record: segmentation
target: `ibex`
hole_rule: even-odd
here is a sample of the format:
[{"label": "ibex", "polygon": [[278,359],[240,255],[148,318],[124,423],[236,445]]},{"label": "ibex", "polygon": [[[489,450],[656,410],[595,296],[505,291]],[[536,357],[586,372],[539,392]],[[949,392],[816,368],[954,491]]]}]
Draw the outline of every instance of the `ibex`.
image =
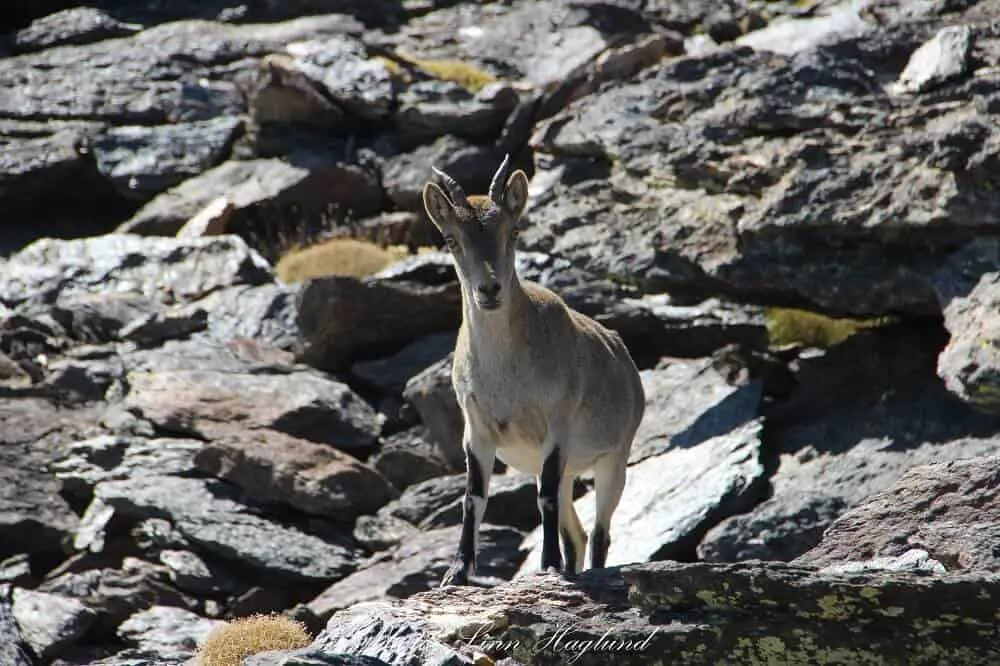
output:
[{"label": "ibex", "polygon": [[479,529],[485,510],[495,456],[515,468],[538,477],[538,499],[543,535],[541,567],[572,574],[583,568],[587,537],[573,505],[573,482],[578,474],[593,468],[596,497],[596,519],[590,539],[591,567],[604,567],[610,542],[610,520],[620,500],[625,481],[627,461],[634,436],[644,413],[644,392],[636,366],[620,336],[569,307],[555,293],[537,284],[520,280],[515,271],[515,249],[519,223],[527,201],[529,179],[521,169],[506,178],[509,154],[495,173],[487,196],[468,196],[454,179],[432,166],[436,182],[427,182],[422,196],[427,213],[442,234],[455,264],[462,292],[463,320],[456,342],[452,379],[464,420],[463,444],[467,461],[467,480],[462,531],[457,555],[441,584],[466,584],[475,567]]}]

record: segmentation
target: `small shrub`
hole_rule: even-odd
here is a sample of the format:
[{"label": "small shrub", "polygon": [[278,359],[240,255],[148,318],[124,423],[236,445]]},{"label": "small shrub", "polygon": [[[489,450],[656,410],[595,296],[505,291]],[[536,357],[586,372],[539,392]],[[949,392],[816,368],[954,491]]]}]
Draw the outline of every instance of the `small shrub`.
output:
[{"label": "small shrub", "polygon": [[256,615],[239,619],[214,629],[207,637],[198,653],[197,660],[198,666],[239,666],[245,658],[265,651],[284,649],[295,649],[308,646],[312,640],[304,626],[295,621],[279,615]]},{"label": "small shrub", "polygon": [[832,318],[816,313],[803,310],[782,308],[769,308],[766,312],[766,318],[770,344],[775,347],[798,345],[810,347],[828,347],[838,344],[857,332],[889,323],[889,318],[862,320],[846,318]]},{"label": "small shrub", "polygon": [[321,242],[304,248],[291,250],[282,256],[275,266],[276,274],[283,283],[294,283],[321,277],[338,276],[363,277],[378,272],[406,255],[407,251],[405,247],[394,247],[384,248],[370,242],[346,238],[338,238]]}]

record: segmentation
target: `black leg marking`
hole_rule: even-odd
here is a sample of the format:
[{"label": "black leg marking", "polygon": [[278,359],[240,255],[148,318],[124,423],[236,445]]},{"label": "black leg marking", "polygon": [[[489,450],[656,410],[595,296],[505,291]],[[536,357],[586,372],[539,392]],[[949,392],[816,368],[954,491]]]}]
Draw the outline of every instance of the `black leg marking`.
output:
[{"label": "black leg marking", "polygon": [[463,524],[458,551],[455,561],[445,576],[442,585],[453,584],[467,584],[469,575],[474,572],[476,557],[476,539],[478,527],[477,512],[477,501],[485,502],[485,489],[481,463],[471,451],[467,451],[467,487],[463,504]]},{"label": "black leg marking", "polygon": [[542,570],[553,567],[557,570],[561,570],[559,539],[559,488],[562,472],[559,448],[555,448],[544,461],[540,478],[538,500],[541,515],[543,531]]},{"label": "black leg marking", "polygon": [[575,545],[568,531],[565,530],[561,531],[564,563],[564,573],[568,575],[573,575],[577,573],[575,569],[576,565],[576,557],[577,555]]},{"label": "black leg marking", "polygon": [[597,525],[594,529],[591,538],[591,568],[603,568],[605,565],[610,542],[610,538],[607,530],[604,526]]}]

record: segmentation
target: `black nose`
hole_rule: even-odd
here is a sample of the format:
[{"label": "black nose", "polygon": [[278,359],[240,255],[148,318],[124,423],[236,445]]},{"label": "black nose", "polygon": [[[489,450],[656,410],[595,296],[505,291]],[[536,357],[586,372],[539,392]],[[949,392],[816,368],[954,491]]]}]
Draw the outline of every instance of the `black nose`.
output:
[{"label": "black nose", "polygon": [[495,299],[501,290],[501,286],[499,282],[493,282],[484,284],[477,287],[477,291],[483,298],[491,300]]}]

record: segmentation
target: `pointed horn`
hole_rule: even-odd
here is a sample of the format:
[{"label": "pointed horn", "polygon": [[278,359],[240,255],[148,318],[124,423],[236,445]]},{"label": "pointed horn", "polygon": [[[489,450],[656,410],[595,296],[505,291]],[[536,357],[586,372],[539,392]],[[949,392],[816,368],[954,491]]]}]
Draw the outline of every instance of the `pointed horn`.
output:
[{"label": "pointed horn", "polygon": [[451,177],[440,169],[432,166],[432,170],[437,180],[446,190],[448,195],[452,200],[453,205],[465,208],[469,206],[466,195],[462,187]]},{"label": "pointed horn", "polygon": [[491,182],[488,195],[491,200],[499,206],[502,202],[501,200],[510,158],[509,152],[504,158],[497,170]]}]

